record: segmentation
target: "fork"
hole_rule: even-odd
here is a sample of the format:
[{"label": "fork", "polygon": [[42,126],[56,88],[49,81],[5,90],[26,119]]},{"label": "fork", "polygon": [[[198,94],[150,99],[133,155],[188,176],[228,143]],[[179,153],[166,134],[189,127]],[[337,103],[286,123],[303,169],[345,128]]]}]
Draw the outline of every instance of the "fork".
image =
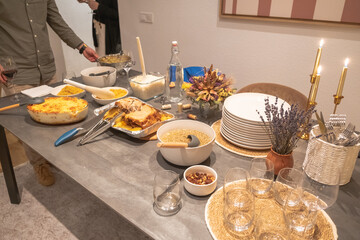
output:
[{"label": "fork", "polygon": [[329,121],[332,126],[341,127],[345,126],[346,120],[346,114],[330,114],[330,116]]},{"label": "fork", "polygon": [[336,139],[336,135],[334,131],[334,127],[330,124],[328,125],[326,124],[328,138],[328,142],[331,143],[333,143]]},{"label": "fork", "polygon": [[345,130],[339,134],[338,138],[337,139],[334,143],[334,144],[338,145],[342,145],[342,144],[345,140],[350,139],[355,130],[355,125],[354,125],[351,123],[349,123]]}]

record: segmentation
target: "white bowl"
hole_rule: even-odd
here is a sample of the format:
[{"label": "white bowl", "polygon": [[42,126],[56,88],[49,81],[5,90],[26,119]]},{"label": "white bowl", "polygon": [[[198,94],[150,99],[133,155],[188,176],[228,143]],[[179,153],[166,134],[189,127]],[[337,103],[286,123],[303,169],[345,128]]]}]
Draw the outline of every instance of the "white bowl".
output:
[{"label": "white bowl", "polygon": [[191,148],[160,148],[160,151],[163,157],[168,161],[173,164],[183,166],[189,166],[198,164],[206,160],[210,155],[212,151],[213,146],[215,142],[215,133],[213,129],[208,125],[199,121],[191,120],[177,120],[166,123],[159,128],[157,132],[157,137],[160,142],[162,136],[167,132],[176,129],[188,129],[197,130],[206,134],[211,138],[210,142],[202,146],[195,147]]},{"label": "white bowl", "polygon": [[95,96],[97,95],[92,94],[92,98],[99,104],[101,105],[105,105],[118,100],[127,96],[129,93],[127,89],[120,87],[105,87],[102,89],[121,89],[126,90],[126,94],[123,96],[118,98],[108,99],[100,99]]},{"label": "white bowl", "polygon": [[[64,84],[53,88],[50,93],[51,94],[55,96],[59,97],[58,93],[66,86],[73,86],[69,84]],[[63,96],[70,97],[76,97],[80,98],[84,96],[86,92],[85,90],[81,90],[83,91],[77,94],[69,95],[61,95],[61,97],[65,97]]]},{"label": "white bowl", "polygon": [[[210,194],[216,189],[217,183],[217,179],[218,179],[216,171],[212,168],[204,165],[196,165],[186,169],[184,173],[184,186],[187,191],[192,194],[198,196],[205,196]],[[209,174],[215,177],[215,179],[212,183],[203,185],[200,185],[189,182],[186,178],[186,176],[196,172]]]},{"label": "white bowl", "polygon": [[[81,71],[82,81],[83,79],[84,84],[91,86],[100,87],[107,87],[112,86],[115,84],[116,78],[116,69],[112,67],[104,66],[96,66],[98,67],[93,67],[85,69]],[[92,73],[96,74],[97,73],[105,72],[110,70],[110,74],[108,76],[107,74],[99,76],[88,76]]]}]

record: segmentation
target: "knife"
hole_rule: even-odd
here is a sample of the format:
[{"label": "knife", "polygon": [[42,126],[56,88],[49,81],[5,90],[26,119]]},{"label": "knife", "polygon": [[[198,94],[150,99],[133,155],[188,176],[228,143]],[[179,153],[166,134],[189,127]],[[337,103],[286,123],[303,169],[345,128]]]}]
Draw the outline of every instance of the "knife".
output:
[{"label": "knife", "polygon": [[80,126],[72,129],[68,131],[63,134],[56,140],[54,144],[55,146],[56,147],[67,141],[76,135],[76,134],[81,133],[87,132],[89,129],[103,117],[105,113],[97,116],[84,123]]}]

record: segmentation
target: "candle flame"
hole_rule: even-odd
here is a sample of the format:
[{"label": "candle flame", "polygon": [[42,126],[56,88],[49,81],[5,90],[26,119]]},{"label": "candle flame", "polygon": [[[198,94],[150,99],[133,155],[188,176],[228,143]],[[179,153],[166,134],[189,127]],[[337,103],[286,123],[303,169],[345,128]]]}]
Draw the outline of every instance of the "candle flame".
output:
[{"label": "candle flame", "polygon": [[346,58],[345,60],[344,67],[347,67],[349,62],[349,58]]},{"label": "candle flame", "polygon": [[321,75],[320,74],[322,70],[322,66],[321,65],[318,67],[317,74],[317,75]]},{"label": "candle flame", "polygon": [[322,47],[324,43],[324,40],[322,39],[321,39],[319,48],[323,48]]}]

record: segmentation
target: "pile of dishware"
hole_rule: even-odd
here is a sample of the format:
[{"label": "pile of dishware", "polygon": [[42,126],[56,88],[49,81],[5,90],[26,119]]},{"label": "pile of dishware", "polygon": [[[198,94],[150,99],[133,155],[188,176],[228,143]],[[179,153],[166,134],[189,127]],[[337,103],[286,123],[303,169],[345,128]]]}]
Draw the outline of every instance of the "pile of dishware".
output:
[{"label": "pile of dishware", "polygon": [[[277,97],[260,93],[240,93],[229,97],[224,101],[223,112],[220,131],[223,137],[234,145],[249,149],[259,150],[268,149],[271,147],[271,142],[259,114],[263,114],[265,109],[264,100],[268,98],[270,103],[275,103]],[[280,103],[284,102],[284,110],[291,106],[280,99],[277,100]],[[267,125],[266,121],[264,125]]]}]

